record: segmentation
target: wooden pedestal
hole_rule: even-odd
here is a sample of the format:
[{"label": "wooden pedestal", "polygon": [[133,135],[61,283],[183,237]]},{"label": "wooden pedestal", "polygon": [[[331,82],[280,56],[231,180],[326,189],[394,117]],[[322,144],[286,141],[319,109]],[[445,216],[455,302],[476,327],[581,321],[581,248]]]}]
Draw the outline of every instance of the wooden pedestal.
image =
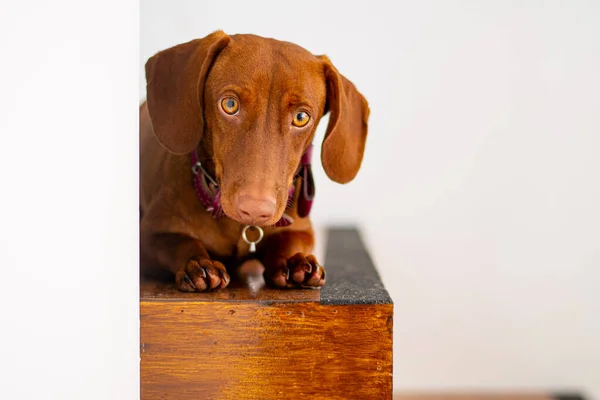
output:
[{"label": "wooden pedestal", "polygon": [[220,292],[187,294],[176,291],[172,284],[146,281],[141,284],[140,314],[141,322],[141,400],[162,399],[253,399],[392,399],[392,327],[393,305],[356,231],[351,229],[331,229],[328,234],[327,256],[324,265],[327,271],[327,285],[321,290],[277,290],[265,288],[262,277],[253,276]]}]

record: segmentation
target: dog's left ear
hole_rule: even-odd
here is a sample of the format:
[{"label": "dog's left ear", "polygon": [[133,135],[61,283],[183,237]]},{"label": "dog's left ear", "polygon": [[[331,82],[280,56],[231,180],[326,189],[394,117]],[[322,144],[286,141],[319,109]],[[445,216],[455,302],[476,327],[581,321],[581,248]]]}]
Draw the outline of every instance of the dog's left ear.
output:
[{"label": "dog's left ear", "polygon": [[329,121],[322,147],[321,158],[324,169],[329,178],[339,183],[346,183],[352,180],[359,171],[363,157],[367,135],[368,121],[370,111],[366,99],[359,93],[354,84],[341,75],[326,56],[318,56],[323,61],[327,88],[327,95],[325,111],[330,113]]},{"label": "dog's left ear", "polygon": [[213,62],[219,53],[230,41],[230,37],[221,31],[217,31],[201,39],[198,39],[161,51],[149,59],[146,64],[147,94],[147,104],[155,135],[160,143],[168,150],[176,154],[185,154],[191,152],[198,144],[201,138],[204,127],[203,108],[202,104],[203,98],[204,83]]}]

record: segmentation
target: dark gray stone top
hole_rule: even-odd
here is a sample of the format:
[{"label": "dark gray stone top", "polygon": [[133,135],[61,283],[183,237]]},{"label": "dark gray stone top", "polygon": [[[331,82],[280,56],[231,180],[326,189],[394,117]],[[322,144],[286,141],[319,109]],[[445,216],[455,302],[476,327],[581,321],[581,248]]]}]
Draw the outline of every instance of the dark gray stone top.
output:
[{"label": "dark gray stone top", "polygon": [[392,299],[385,288],[357,230],[353,228],[329,228],[328,233],[328,238],[324,265],[327,273],[327,283],[321,290],[320,303],[325,304],[339,305],[348,304],[392,304]]}]

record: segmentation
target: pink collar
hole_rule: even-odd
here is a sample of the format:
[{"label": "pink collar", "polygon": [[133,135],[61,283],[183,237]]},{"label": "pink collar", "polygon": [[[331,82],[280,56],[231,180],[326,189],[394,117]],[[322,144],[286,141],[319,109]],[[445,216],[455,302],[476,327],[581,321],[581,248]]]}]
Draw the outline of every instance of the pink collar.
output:
[{"label": "pink collar", "polygon": [[[220,199],[221,193],[217,182],[205,169],[199,159],[196,149],[190,155],[193,177],[193,184],[198,197],[201,202],[209,213],[215,218],[224,215],[221,205]],[[308,216],[310,212],[315,193],[315,187],[312,173],[311,162],[313,145],[311,143],[304,153],[294,179],[294,184],[290,187],[288,195],[288,206],[287,210],[292,206],[295,193],[295,183],[298,178],[302,178],[299,196],[297,213],[300,218]],[[287,226],[293,223],[293,218],[284,212],[283,217],[274,225],[280,227]]]}]

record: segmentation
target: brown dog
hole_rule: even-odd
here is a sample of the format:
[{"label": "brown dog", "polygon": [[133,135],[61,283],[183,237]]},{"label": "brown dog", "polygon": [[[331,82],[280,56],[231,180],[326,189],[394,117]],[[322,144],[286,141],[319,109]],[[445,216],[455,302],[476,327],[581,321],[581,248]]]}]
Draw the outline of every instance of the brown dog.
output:
[{"label": "brown dog", "polygon": [[147,101],[140,107],[140,225],[142,272],[147,273],[166,271],[174,275],[178,289],[184,291],[202,291],[227,287],[231,277],[224,265],[233,266],[248,258],[256,243],[256,257],[263,263],[265,281],[273,287],[321,287],[325,282],[325,271],[311,254],[314,240],[311,224],[304,211],[298,212],[299,200],[303,195],[310,201],[311,176],[297,177],[301,161],[311,144],[318,122],[325,112],[330,112],[330,119],[322,148],[321,158],[326,174],[335,182],[346,183],[355,177],[362,161],[367,133],[368,104],[352,83],[342,76],[325,56],[315,56],[297,45],[251,35],[227,35],[220,30],[202,38],[157,53],[146,63]]}]

